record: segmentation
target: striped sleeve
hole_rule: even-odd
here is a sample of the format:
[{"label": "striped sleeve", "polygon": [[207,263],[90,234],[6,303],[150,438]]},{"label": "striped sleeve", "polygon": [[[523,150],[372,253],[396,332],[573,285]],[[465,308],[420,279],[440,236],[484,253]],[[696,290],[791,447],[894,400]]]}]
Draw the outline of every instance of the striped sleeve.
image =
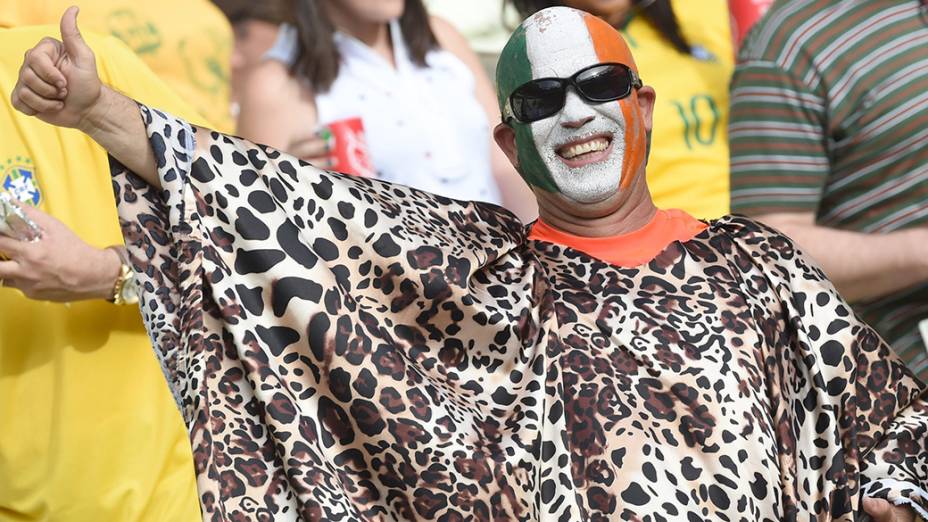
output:
[{"label": "striped sleeve", "polygon": [[753,60],[739,64],[732,79],[731,90],[731,108],[729,128],[731,163],[731,200],[732,212],[750,215],[758,215],[774,212],[816,212],[822,191],[830,170],[825,132],[827,121],[826,101],[803,81],[773,62]]}]

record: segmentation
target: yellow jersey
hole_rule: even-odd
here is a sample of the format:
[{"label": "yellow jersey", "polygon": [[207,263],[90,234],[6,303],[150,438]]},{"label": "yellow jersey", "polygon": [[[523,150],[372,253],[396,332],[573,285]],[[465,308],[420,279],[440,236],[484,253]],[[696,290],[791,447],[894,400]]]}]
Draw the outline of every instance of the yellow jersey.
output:
[{"label": "yellow jersey", "polygon": [[233,40],[231,27],[222,12],[210,0],[161,0],[154,2],[132,0],[0,0],[0,27],[14,27],[43,24],[57,24],[64,11],[71,5],[80,6],[78,22],[81,29],[115,36],[124,42],[167,84],[211,123],[213,128],[227,132],[234,131],[234,122],[230,112],[229,97],[230,62]]},{"label": "yellow jersey", "polygon": [[657,93],[652,134],[651,152],[647,168],[647,179],[657,207],[682,209],[698,218],[716,218],[729,213],[729,154],[727,132],[729,108],[729,83],[734,66],[727,0],[673,0],[672,5],[684,35],[694,49],[690,56],[680,52],[649,23],[638,14],[621,31],[631,48],[644,83],[653,87]]},{"label": "yellow jersey", "polygon": [[[59,304],[28,300],[15,290],[0,287],[0,520],[133,521],[188,521],[200,519],[191,452],[186,431],[142,325],[139,308],[94,301]],[[89,138],[75,130],[56,128],[15,111],[8,101],[25,51],[45,36],[59,37],[57,25],[0,30],[0,92],[5,93],[0,106],[0,184],[65,223],[83,240],[97,247],[122,244],[106,153]],[[121,40],[84,31],[85,39],[94,50],[102,80],[132,97],[199,122],[205,122],[145,66]]]}]

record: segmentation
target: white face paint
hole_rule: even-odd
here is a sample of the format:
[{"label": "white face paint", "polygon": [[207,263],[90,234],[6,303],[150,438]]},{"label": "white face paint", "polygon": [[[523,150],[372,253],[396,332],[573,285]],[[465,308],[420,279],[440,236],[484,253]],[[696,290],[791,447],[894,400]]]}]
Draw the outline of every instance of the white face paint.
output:
[{"label": "white face paint", "polygon": [[625,124],[619,104],[612,102],[596,105],[590,105],[573,91],[569,91],[564,109],[558,115],[532,124],[532,130],[537,150],[547,166],[556,185],[563,195],[578,202],[591,203],[601,201],[614,194],[619,188],[625,152],[624,132]]},{"label": "white face paint", "polygon": [[[570,87],[567,92],[565,107],[557,115],[532,123],[531,129],[536,149],[549,170],[553,181],[564,196],[582,203],[595,203],[614,195],[619,189],[626,153],[625,132],[626,124],[620,104],[616,102],[593,104],[586,101]],[[600,62],[588,32],[586,24],[579,12],[565,9],[551,14],[552,22],[547,24],[535,24],[527,30],[527,49],[534,79],[549,77],[567,78],[582,69]]]}]

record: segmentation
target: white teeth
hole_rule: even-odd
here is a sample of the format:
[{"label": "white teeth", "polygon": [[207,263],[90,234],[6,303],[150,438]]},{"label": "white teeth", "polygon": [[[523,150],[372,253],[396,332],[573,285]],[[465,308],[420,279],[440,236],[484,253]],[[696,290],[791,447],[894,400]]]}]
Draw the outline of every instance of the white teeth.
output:
[{"label": "white teeth", "polygon": [[559,154],[566,159],[570,159],[587,153],[598,152],[606,149],[609,144],[608,140],[602,138],[598,138],[587,142],[566,147],[561,150]]}]

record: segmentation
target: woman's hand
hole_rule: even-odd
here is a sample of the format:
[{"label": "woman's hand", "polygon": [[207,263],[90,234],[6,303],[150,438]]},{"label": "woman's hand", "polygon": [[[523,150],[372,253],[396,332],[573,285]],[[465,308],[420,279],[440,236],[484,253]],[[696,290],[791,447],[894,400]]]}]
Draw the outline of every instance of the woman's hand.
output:
[{"label": "woman's hand", "polygon": [[331,169],[334,165],[334,161],[331,154],[330,140],[320,137],[318,133],[308,138],[298,140],[294,142],[287,148],[287,152],[310,163],[314,166],[321,169]]},{"label": "woman's hand", "polygon": [[60,22],[61,41],[51,38],[44,38],[34,47],[26,53],[17,82],[10,97],[13,107],[27,115],[36,117],[43,121],[56,126],[85,129],[89,114],[98,107],[101,97],[102,85],[96,69],[94,53],[82,38],[76,22],[78,7],[70,7],[63,15]]}]

